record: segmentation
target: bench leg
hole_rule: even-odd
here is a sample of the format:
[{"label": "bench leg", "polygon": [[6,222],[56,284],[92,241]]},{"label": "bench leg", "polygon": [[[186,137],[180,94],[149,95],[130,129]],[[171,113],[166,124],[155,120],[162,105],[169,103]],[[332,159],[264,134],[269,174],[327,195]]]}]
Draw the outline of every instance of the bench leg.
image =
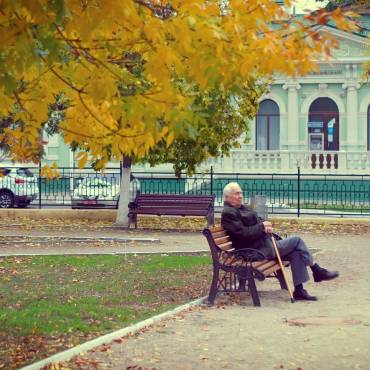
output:
[{"label": "bench leg", "polygon": [[248,277],[248,285],[250,293],[251,294],[254,305],[255,306],[261,306],[258,293],[254,279],[254,277],[250,277],[249,279]]},{"label": "bench leg", "polygon": [[281,270],[279,270],[276,272],[276,276],[280,284],[281,289],[288,290],[288,288],[283,275]]},{"label": "bench leg", "polygon": [[131,226],[131,224],[134,224],[136,229],[137,227],[137,215],[135,213],[129,212],[128,219],[129,217],[129,229]]},{"label": "bench leg", "polygon": [[246,279],[244,278],[239,278],[238,280],[239,282],[238,291],[245,292],[246,290]]},{"label": "bench leg", "polygon": [[214,268],[213,273],[212,281],[209,294],[208,301],[210,305],[213,305],[217,294],[218,289],[217,289],[219,277],[219,269],[215,269]]}]

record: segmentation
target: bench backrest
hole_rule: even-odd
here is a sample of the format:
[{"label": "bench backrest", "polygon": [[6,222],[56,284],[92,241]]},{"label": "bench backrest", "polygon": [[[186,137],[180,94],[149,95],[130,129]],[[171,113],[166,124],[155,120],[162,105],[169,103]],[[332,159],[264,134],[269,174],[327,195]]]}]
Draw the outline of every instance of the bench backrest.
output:
[{"label": "bench backrest", "polygon": [[230,237],[225,229],[221,226],[217,226],[215,227],[210,227],[203,230],[203,234],[206,238],[208,242],[211,252],[214,265],[219,264],[220,254],[224,251],[233,250],[232,243]]},{"label": "bench backrest", "polygon": [[208,211],[213,211],[215,196],[213,195],[184,195],[164,194],[160,195],[154,194],[141,194],[136,197],[134,204],[134,208],[145,209],[162,209],[164,212],[166,209],[179,210],[196,210],[203,211],[205,215]]},{"label": "bench backrest", "polygon": [[208,228],[203,231],[209,243],[210,242],[211,242],[211,246],[215,247],[217,249],[225,251],[232,249],[233,249],[232,244],[230,237],[225,229],[221,226],[218,226],[214,227]]}]

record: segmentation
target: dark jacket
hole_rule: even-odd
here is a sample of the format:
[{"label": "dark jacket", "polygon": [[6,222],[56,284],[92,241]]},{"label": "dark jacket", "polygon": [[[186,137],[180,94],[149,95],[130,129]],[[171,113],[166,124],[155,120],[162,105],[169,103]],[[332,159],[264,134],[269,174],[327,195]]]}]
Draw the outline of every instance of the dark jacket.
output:
[{"label": "dark jacket", "polygon": [[221,224],[230,236],[234,249],[249,248],[256,249],[263,253],[268,259],[273,259],[275,255],[271,239],[264,231],[263,220],[258,217],[257,213],[247,206],[243,205],[239,208],[234,207],[225,201],[221,219]]}]

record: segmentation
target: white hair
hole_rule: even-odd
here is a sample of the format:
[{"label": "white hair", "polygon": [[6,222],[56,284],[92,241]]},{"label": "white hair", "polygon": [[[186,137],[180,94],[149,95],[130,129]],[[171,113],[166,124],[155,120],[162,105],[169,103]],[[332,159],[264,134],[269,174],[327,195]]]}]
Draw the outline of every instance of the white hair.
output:
[{"label": "white hair", "polygon": [[236,182],[230,182],[225,186],[223,190],[223,194],[224,200],[229,196],[230,196],[233,191],[237,188],[240,188],[240,185]]}]

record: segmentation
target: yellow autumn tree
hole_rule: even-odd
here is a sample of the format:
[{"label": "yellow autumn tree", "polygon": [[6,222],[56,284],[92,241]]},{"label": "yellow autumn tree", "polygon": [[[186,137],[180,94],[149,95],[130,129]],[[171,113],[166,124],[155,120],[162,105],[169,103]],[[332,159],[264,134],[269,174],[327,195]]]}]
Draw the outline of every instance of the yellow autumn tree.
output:
[{"label": "yellow autumn tree", "polygon": [[[66,117],[59,127],[66,143],[79,148],[79,165],[84,166],[89,157],[95,162],[97,168],[103,168],[109,159],[144,158],[159,142],[169,145],[184,134],[183,126],[196,122],[197,114],[192,108],[197,97],[186,89],[183,84],[173,83],[179,78],[200,91],[236,91],[247,82],[271,78],[276,73],[291,75],[304,74],[315,67],[315,60],[330,55],[330,50],[336,46],[334,39],[320,32],[320,27],[330,20],[342,29],[353,30],[355,25],[347,19],[353,15],[337,9],[332,12],[321,10],[300,20],[294,18],[286,11],[293,3],[289,0],[282,7],[271,0],[230,0],[226,1],[198,0],[127,0],[114,2],[107,0],[0,0],[0,117],[11,117],[13,124],[2,128],[0,140],[9,148],[10,157],[18,161],[37,160],[43,143],[40,134],[47,120],[48,106],[54,102],[56,95],[62,93],[69,101]],[[127,204],[121,199],[120,208],[127,210]]]}]

